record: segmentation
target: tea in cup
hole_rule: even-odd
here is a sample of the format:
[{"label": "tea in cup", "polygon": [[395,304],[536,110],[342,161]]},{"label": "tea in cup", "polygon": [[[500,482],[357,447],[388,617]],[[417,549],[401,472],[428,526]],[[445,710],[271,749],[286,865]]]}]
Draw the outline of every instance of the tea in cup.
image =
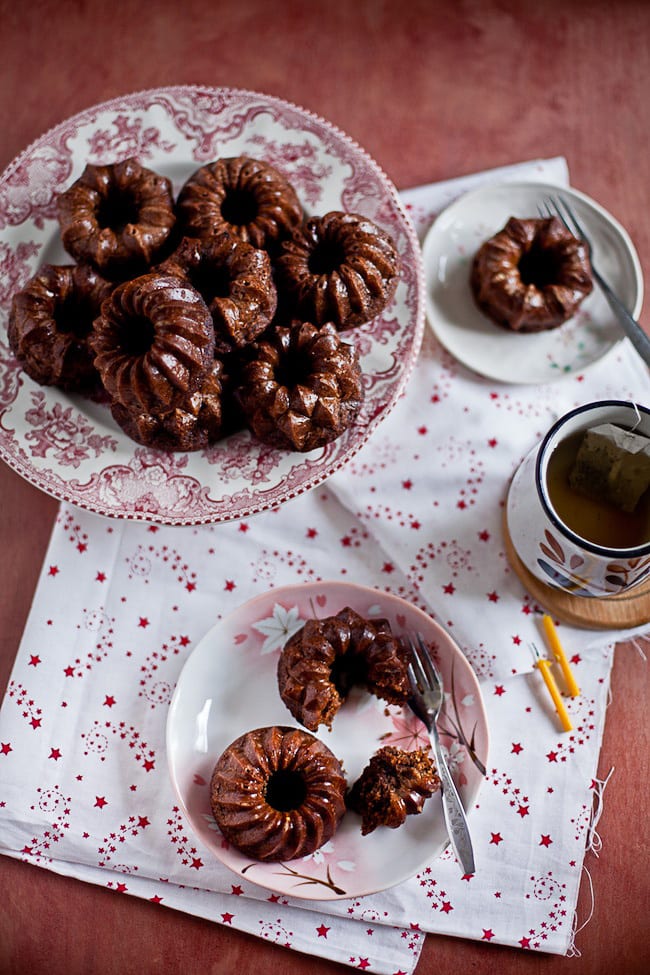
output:
[{"label": "tea in cup", "polygon": [[650,577],[650,410],[634,403],[610,400],[582,405],[556,421],[541,443],[528,454],[512,478],[507,500],[507,523],[512,545],[525,567],[540,581],[552,587],[579,596],[604,597],[627,592]]}]

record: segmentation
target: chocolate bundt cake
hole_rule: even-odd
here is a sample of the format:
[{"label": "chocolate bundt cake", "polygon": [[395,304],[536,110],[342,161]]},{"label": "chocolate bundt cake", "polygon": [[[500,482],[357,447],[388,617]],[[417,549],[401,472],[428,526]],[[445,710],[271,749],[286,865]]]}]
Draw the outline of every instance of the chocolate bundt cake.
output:
[{"label": "chocolate bundt cake", "polygon": [[160,271],[184,274],[195,289],[202,295],[212,314],[215,331],[215,350],[217,354],[225,354],[249,344],[266,329],[276,311],[277,294],[272,275],[271,263],[267,252],[256,248],[227,231],[209,239],[184,238],[176,250],[160,267]]},{"label": "chocolate bundt cake", "polygon": [[202,167],[189,178],[180,191],[176,206],[181,231],[185,236],[208,237],[227,231],[250,243],[257,248],[272,249],[298,225],[302,218],[302,208],[292,185],[276,168],[263,161],[244,156],[223,158]]},{"label": "chocolate bundt cake", "polygon": [[309,855],[332,838],[344,814],[346,782],[340,763],[327,746],[313,736],[297,728],[274,726],[253,730],[239,737],[226,749],[217,762],[211,778],[210,799],[213,815],[224,837],[244,854],[258,860],[269,861],[288,860]]},{"label": "chocolate bundt cake", "polygon": [[297,317],[319,324],[331,321],[341,330],[367,322],[380,313],[393,297],[398,283],[399,260],[396,248],[390,236],[368,219],[357,214],[333,211],[323,216],[308,219],[303,227],[295,231],[290,240],[284,242],[276,262],[276,274],[279,291]]},{"label": "chocolate bundt cake", "polygon": [[88,342],[94,320],[99,313],[102,301],[110,294],[113,287],[89,266],[57,266],[45,264],[13,298],[8,325],[8,339],[11,348],[29,376],[41,385],[55,385],[71,391],[89,389],[99,380],[93,363],[94,354]]},{"label": "chocolate bundt cake", "polygon": [[116,286],[108,300],[103,303],[101,312],[95,322],[90,342],[95,352],[95,365],[105,388],[113,402],[131,413],[164,413],[179,407],[184,410],[189,396],[197,391],[212,369],[214,358],[214,330],[210,312],[200,295],[184,278],[152,272]]},{"label": "chocolate bundt cake", "polygon": [[308,729],[315,730],[322,724],[331,727],[334,718],[352,687],[356,685],[365,686],[369,692],[390,703],[403,704],[409,696],[408,655],[392,633],[387,619],[368,621],[347,606],[336,615],[319,620],[308,620],[303,627],[288,640],[281,653],[278,664],[278,687],[281,698],[293,716]]},{"label": "chocolate bundt cake", "polygon": [[372,756],[368,764],[353,785],[346,799],[348,807],[362,816],[361,835],[367,835],[380,825],[396,829],[405,822],[407,816],[421,813],[426,799],[432,796],[441,787],[434,761],[426,749],[407,751],[391,746],[385,746]]},{"label": "chocolate bundt cake", "polygon": [[87,165],[79,178],[57,198],[58,214],[64,248],[80,263],[90,263],[108,278],[120,280],[142,273],[152,265],[167,241],[175,222],[171,181],[140,165],[133,157],[122,162],[108,165]]},{"label": "chocolate bundt cake", "polygon": [[337,438],[352,424],[362,404],[364,393],[358,355],[355,348],[341,340],[334,326],[328,323],[319,328],[307,322],[296,322],[290,326],[276,326],[267,336],[250,346],[250,359],[244,364],[234,394],[249,427],[259,440],[272,446],[305,452],[322,446]]},{"label": "chocolate bundt cake", "polygon": [[572,317],[585,297],[592,291],[593,283],[590,262],[584,243],[572,235],[557,217],[522,219],[511,217],[504,228],[481,246],[473,260],[470,282],[475,301],[480,309],[498,325],[515,332],[530,333],[554,329]]},{"label": "chocolate bundt cake", "polygon": [[144,412],[126,408],[117,402],[111,403],[111,413],[118,424],[131,439],[146,446],[169,451],[191,451],[204,449],[224,435],[224,408],[223,404],[225,380],[223,363],[216,358],[211,369],[196,391],[188,394],[181,404],[168,411]]}]

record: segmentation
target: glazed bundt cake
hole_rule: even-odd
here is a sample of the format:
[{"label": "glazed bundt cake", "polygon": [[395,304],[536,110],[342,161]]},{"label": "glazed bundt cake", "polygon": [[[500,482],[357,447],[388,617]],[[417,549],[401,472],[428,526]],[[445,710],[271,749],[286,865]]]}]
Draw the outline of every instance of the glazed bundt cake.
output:
[{"label": "glazed bundt cake", "polygon": [[204,449],[224,435],[225,420],[224,411],[224,388],[227,382],[222,361],[216,358],[212,367],[196,391],[188,394],[181,404],[168,411],[148,412],[126,408],[117,402],[111,402],[111,413],[118,424],[130,438],[143,445],[167,451],[191,451]]},{"label": "glazed bundt cake", "polygon": [[407,751],[391,746],[385,746],[372,756],[368,764],[353,785],[346,799],[349,808],[362,816],[361,832],[365,836],[379,826],[397,828],[405,822],[407,816],[421,813],[426,799],[432,796],[441,787],[434,761],[426,749]]},{"label": "glazed bundt cake", "polygon": [[308,729],[315,730],[322,724],[330,727],[351,688],[356,685],[365,686],[369,692],[390,703],[403,704],[409,696],[408,655],[391,631],[389,621],[382,619],[369,621],[347,606],[336,615],[319,620],[308,620],[303,627],[288,640],[279,657],[277,675],[280,696],[292,715]]},{"label": "glazed bundt cake", "polygon": [[258,439],[269,445],[305,452],[322,446],[338,437],[352,424],[363,402],[364,393],[358,355],[354,347],[342,341],[333,325],[328,323],[320,328],[305,322],[297,322],[289,326],[277,326],[258,342],[251,344],[249,357],[243,366],[234,395],[249,427]]},{"label": "glazed bundt cake", "polygon": [[477,305],[495,324],[515,332],[529,333],[554,329],[572,317],[585,297],[592,291],[593,283],[590,262],[584,243],[572,235],[557,217],[522,219],[511,217],[504,228],[480,247],[472,263],[470,284]]},{"label": "glazed bundt cake", "polygon": [[89,266],[77,265],[56,266],[45,264],[13,298],[8,325],[8,338],[10,346],[29,376],[41,385],[55,385],[72,391],[88,389],[97,383],[98,377],[93,362],[94,354],[89,344],[93,321],[99,313],[102,302],[110,293],[113,287]]},{"label": "glazed bundt cake", "polygon": [[399,272],[399,260],[396,248],[390,236],[370,220],[358,214],[333,211],[321,217],[312,217],[283,244],[276,262],[276,273],[279,292],[297,317],[319,324],[331,321],[341,330],[369,321],[381,312],[391,300],[397,287]]},{"label": "glazed bundt cake", "polygon": [[171,181],[140,165],[133,157],[122,162],[103,166],[88,164],[79,178],[58,197],[57,205],[63,245],[78,263],[89,263],[110,279],[121,280],[144,272],[154,263],[168,239],[175,222]]},{"label": "glazed bundt cake", "polygon": [[200,295],[184,278],[152,272],[116,286],[108,300],[103,303],[101,313],[95,321],[91,344],[95,352],[95,364],[107,393],[113,402],[131,413],[165,413],[178,407],[184,409],[188,396],[197,391],[212,369],[214,358],[214,330],[210,312]]},{"label": "glazed bundt cake", "polygon": [[215,331],[215,350],[217,354],[225,354],[249,344],[266,329],[276,311],[277,295],[268,253],[225,231],[210,239],[184,238],[176,250],[160,267],[161,271],[184,274],[195,289],[202,295],[212,314]]},{"label": "glazed bundt cake", "polygon": [[210,799],[213,815],[224,837],[244,854],[258,860],[269,861],[288,860],[309,855],[333,837],[344,814],[346,782],[340,763],[327,746],[310,734],[295,728],[275,726],[253,730],[241,736],[228,746],[217,762],[211,778]]},{"label": "glazed bundt cake", "polygon": [[289,181],[273,166],[263,161],[244,156],[219,159],[200,168],[189,178],[180,191],[176,206],[181,232],[186,236],[211,237],[224,231],[230,232],[258,248],[273,250],[302,220],[302,209],[295,191]]}]

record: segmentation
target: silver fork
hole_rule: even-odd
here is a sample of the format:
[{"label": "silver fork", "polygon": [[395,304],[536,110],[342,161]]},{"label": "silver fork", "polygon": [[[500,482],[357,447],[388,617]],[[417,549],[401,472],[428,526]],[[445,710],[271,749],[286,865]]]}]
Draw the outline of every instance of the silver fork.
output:
[{"label": "silver fork", "polygon": [[444,700],[444,692],[442,680],[421,635],[417,633],[417,642],[409,635],[404,638],[411,655],[408,671],[411,688],[410,707],[427,728],[437,764],[441,785],[444,819],[451,844],[465,875],[475,873],[475,865],[471,839],[464,809],[441,747],[437,726],[437,719]]},{"label": "silver fork", "polygon": [[630,340],[638,353],[646,364],[650,365],[650,339],[638,323],[625,307],[620,299],[600,274],[593,263],[592,254],[592,244],[571,207],[563,197],[545,197],[543,207],[539,205],[538,210],[541,216],[558,216],[570,233],[582,240],[587,250],[590,259],[593,276],[599,286],[626,335]]}]

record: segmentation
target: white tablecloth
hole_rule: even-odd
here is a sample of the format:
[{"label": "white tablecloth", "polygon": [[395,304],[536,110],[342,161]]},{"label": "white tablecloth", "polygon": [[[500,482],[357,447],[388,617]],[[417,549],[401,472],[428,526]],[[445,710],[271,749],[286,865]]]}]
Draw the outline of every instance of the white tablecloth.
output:
[{"label": "white tablecloth", "polygon": [[[222,526],[163,528],[107,520],[62,504],[0,716],[0,849],[9,856],[235,927],[286,946],[387,975],[413,972],[426,931],[556,953],[572,951],[576,899],[601,793],[597,770],[615,635],[560,628],[582,691],[567,703],[576,731],[562,734],[526,644],[539,636],[540,609],[525,592],[505,560],[500,522],[505,486],[516,464],[556,417],[577,403],[612,395],[643,399],[648,391],[647,374],[624,343],[581,376],[569,376],[546,388],[510,387],[480,378],[453,361],[429,333],[405,396],[349,466],[322,486],[274,511]],[[462,879],[450,849],[402,885],[362,899],[311,903],[271,893],[232,874],[198,845],[179,811],[165,765],[165,724],[168,704],[181,667],[205,632],[230,610],[271,587],[325,579],[348,580],[396,593],[423,606],[449,628],[480,678],[492,736],[487,775],[471,818],[477,874]],[[564,159],[533,162],[403,193],[421,235],[438,211],[459,194],[487,180],[535,179],[564,184],[569,177]]]}]

